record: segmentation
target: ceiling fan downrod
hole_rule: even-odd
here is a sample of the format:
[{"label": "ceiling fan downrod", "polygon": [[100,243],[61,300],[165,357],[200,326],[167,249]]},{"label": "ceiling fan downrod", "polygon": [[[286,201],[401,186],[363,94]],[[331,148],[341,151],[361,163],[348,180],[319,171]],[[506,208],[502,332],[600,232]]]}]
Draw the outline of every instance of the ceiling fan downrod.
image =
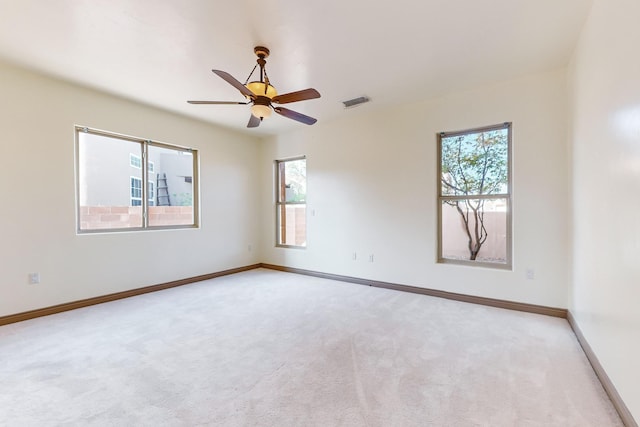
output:
[{"label": "ceiling fan downrod", "polygon": [[257,62],[260,67],[260,82],[265,84],[265,96],[266,94],[269,83],[269,79],[265,69],[266,63],[265,57],[266,58],[269,56],[270,52],[268,48],[261,46],[257,46],[254,48],[254,52],[258,57]]}]

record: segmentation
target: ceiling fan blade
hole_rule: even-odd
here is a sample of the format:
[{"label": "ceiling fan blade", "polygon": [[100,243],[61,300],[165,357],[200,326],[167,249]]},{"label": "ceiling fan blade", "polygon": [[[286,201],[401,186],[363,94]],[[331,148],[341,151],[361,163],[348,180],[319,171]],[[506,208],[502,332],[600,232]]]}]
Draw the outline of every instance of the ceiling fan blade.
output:
[{"label": "ceiling fan blade", "polygon": [[261,120],[252,114],[251,113],[249,121],[247,125],[248,128],[254,128],[259,126],[261,122]]},{"label": "ceiling fan blade", "polygon": [[255,94],[252,92],[245,86],[240,82],[228,73],[220,70],[212,70],[212,71],[237,89],[244,95],[253,99],[255,98]]},{"label": "ceiling fan blade", "polygon": [[305,115],[288,109],[283,107],[274,107],[274,111],[279,114],[291,119],[295,120],[308,125],[311,125],[317,122],[317,119]]},{"label": "ceiling fan blade", "polygon": [[226,105],[235,105],[237,104],[242,105],[246,105],[250,103],[248,102],[243,102],[223,101],[198,101],[188,100],[187,102],[191,104],[205,104]]},{"label": "ceiling fan blade", "polygon": [[311,99],[319,98],[321,96],[319,92],[312,88],[302,90],[285,94],[279,95],[273,98],[272,101],[279,104],[283,104]]}]

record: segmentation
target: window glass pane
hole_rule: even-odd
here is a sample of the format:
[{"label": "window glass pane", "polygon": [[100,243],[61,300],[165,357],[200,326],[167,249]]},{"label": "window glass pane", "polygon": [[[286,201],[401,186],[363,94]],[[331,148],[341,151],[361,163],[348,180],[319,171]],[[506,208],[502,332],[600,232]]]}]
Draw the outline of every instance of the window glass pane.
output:
[{"label": "window glass pane", "polygon": [[[149,144],[148,149],[149,162],[153,164],[153,171],[148,171],[149,182],[155,183],[155,190],[154,207],[149,202],[149,226],[194,225],[194,192],[193,185],[194,163],[192,153],[186,150],[175,149]],[[149,196],[151,201],[151,192]]]},{"label": "window glass pane", "polygon": [[442,257],[446,259],[459,260],[467,260],[505,264],[507,260],[507,231],[508,199],[504,198],[480,199],[446,200],[441,202],[441,219]]},{"label": "window glass pane", "polygon": [[458,195],[508,194],[508,128],[469,133],[461,135],[443,136],[441,140],[441,190],[443,196]]},{"label": "window glass pane", "polygon": [[134,204],[134,179],[140,181],[140,202],[141,194],[142,170],[130,162],[135,157],[141,158],[141,145],[134,142],[90,133],[78,132],[78,175],[79,226],[80,230],[91,230],[142,227],[142,209],[141,204]]},{"label": "window glass pane", "polygon": [[285,174],[285,202],[302,202],[306,201],[306,159],[299,159],[284,162]]},{"label": "window glass pane", "polygon": [[278,218],[279,230],[278,234],[279,238],[278,244],[281,245],[299,246],[303,247],[306,246],[306,204],[293,204],[289,205],[285,204],[281,204],[278,208]]}]

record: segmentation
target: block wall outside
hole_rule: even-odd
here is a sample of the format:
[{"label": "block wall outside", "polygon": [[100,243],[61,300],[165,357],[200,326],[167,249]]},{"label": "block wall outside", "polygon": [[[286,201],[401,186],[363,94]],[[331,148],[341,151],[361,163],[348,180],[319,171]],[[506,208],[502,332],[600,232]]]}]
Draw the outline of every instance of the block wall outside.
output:
[{"label": "block wall outside", "polygon": [[[481,261],[498,262],[506,260],[507,236],[506,212],[500,211],[490,211],[484,213],[484,224],[487,231],[487,237],[478,254],[477,260]],[[468,238],[461,215],[454,208],[449,208],[442,211],[442,221],[443,253],[446,258],[463,259],[469,259]],[[471,224],[470,228],[473,236],[473,220],[470,219]]]},{"label": "block wall outside", "polygon": [[[133,228],[142,226],[142,208],[137,206],[83,206],[80,211],[81,229],[86,230],[124,228]],[[485,224],[489,232],[488,238],[480,251],[479,258],[494,260],[506,259],[506,221],[504,212],[485,212]],[[452,210],[443,210],[443,238],[444,252],[448,257],[463,258],[468,258],[467,237],[463,230],[463,224],[460,215]],[[166,226],[191,224],[193,220],[193,206],[154,206],[149,208],[149,225],[154,226]],[[287,244],[300,246],[305,245],[307,240],[306,219],[306,205],[287,206],[286,226]]]},{"label": "block wall outside", "polygon": [[286,232],[287,240],[286,244],[300,246],[305,246],[307,241],[306,216],[306,205],[288,205],[286,209]]},{"label": "block wall outside", "polygon": [[[142,226],[142,208],[138,206],[82,206],[80,209],[80,229],[87,230],[125,228],[133,228]],[[153,206],[149,208],[149,226],[156,226],[187,225],[193,223],[193,206]]]}]

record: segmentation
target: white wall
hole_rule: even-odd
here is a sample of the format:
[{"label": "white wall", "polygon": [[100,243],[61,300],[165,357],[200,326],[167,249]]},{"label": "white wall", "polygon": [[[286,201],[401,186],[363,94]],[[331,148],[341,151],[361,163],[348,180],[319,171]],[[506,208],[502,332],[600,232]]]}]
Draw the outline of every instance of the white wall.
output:
[{"label": "white wall", "polygon": [[635,418],[640,421],[640,134],[640,57],[637,52],[640,36],[640,3],[636,0],[595,0],[591,14],[581,36],[572,65],[572,106],[573,210],[573,264],[571,278],[570,309],[587,340]]},{"label": "white wall", "polygon": [[[259,237],[257,216],[258,205],[254,198],[258,149],[256,139],[45,77],[5,64],[0,64],[0,192],[2,199],[0,229],[0,316],[130,289],[252,264],[260,261],[258,254],[247,250],[248,243],[255,245]],[[92,235],[75,235],[74,128],[75,124],[196,148],[200,156],[202,228],[198,229]],[[40,272],[41,285],[27,285],[28,272]]]},{"label": "white wall", "polygon": [[[567,213],[568,205],[566,82],[564,69],[452,95],[435,100],[412,103],[381,111],[373,110],[375,103],[345,111],[343,120],[319,124],[266,140],[262,149],[263,245],[262,251],[264,262],[312,270],[556,307],[567,307]],[[502,123],[513,121],[513,177],[514,269],[510,271],[436,264],[437,180],[436,133]],[[308,175],[308,246],[306,250],[275,248],[273,160],[306,154]],[[526,268],[535,269],[535,280],[525,280]],[[358,260],[352,261],[352,252],[357,252]],[[374,263],[367,261],[370,254],[374,254]]]}]

